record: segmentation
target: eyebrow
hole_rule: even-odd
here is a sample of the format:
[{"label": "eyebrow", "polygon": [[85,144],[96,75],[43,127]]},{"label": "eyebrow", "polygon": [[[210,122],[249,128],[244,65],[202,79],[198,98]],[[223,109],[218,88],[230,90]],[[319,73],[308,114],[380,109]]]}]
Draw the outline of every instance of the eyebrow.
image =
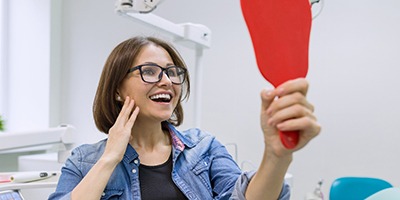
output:
[{"label": "eyebrow", "polygon": [[[139,65],[150,64],[152,64],[157,65],[162,67],[164,67],[158,64],[159,63],[151,62],[145,62],[142,64]],[[175,64],[173,63],[168,63],[167,62],[166,67],[171,66],[175,66]]]}]

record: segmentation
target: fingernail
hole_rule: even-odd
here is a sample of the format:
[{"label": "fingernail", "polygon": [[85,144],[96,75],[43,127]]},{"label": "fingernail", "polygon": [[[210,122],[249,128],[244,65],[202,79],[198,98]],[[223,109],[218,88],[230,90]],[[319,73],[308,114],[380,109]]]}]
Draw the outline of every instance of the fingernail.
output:
[{"label": "fingernail", "polygon": [[273,90],[266,90],[265,95],[266,98],[268,99],[272,99],[274,95]]},{"label": "fingernail", "polygon": [[279,88],[277,91],[277,92],[279,96],[284,92],[284,88]]}]

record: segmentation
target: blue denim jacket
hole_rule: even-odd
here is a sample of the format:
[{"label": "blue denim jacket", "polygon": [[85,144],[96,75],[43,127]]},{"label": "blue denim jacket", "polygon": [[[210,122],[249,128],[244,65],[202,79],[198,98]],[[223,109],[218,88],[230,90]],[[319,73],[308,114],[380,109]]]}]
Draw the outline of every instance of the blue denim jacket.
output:
[{"label": "blue denim jacket", "polygon": [[[198,129],[191,129],[183,132],[179,132],[170,124],[164,123],[169,128],[172,139],[173,147],[173,162],[172,179],[180,190],[185,194],[187,198],[192,200],[225,199],[245,199],[244,194],[251,178],[255,172],[243,173],[222,144],[209,134]],[[51,199],[70,199],[70,193],[89,171],[101,156],[104,151],[106,143],[106,138],[98,143],[89,145],[88,144],[80,146],[73,150],[72,154],[65,164],[62,169],[62,174],[59,180],[56,191],[48,197]],[[129,144],[123,159],[117,166],[110,178],[102,195],[102,199],[111,199],[140,200],[140,187],[138,173],[140,160],[136,151]],[[289,200],[290,196],[289,191],[289,186],[284,183],[279,199]]]}]

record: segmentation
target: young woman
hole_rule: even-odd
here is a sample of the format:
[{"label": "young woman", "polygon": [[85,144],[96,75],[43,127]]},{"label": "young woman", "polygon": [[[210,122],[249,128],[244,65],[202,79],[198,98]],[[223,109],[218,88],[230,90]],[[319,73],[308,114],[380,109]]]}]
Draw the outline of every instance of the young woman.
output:
[{"label": "young woman", "polygon": [[[265,147],[262,161],[257,172],[242,172],[222,144],[211,135],[199,129],[192,129],[185,131],[178,131],[175,127],[182,123],[183,113],[181,102],[190,94],[190,83],[187,68],[179,53],[167,42],[151,37],[134,37],[121,43],[113,50],[105,64],[99,83],[93,106],[94,117],[96,125],[100,131],[108,134],[108,138],[94,144],[78,146],[64,165],[56,191],[48,199],[196,199],[200,200],[213,199],[289,199],[289,188],[284,182],[284,176],[292,160],[292,153],[303,147],[321,131],[313,112],[313,107],[305,98],[309,84],[303,79],[290,80],[273,90],[261,92],[261,126],[264,136]],[[278,131],[300,130],[300,141],[295,149],[286,149],[280,142]]]}]

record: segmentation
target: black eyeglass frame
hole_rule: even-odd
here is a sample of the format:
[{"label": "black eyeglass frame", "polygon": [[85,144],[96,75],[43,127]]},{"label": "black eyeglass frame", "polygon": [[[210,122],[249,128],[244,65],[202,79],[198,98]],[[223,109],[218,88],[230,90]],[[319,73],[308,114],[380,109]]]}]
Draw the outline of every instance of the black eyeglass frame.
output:
[{"label": "black eyeglass frame", "polygon": [[[127,73],[128,74],[136,70],[139,70],[141,78],[144,82],[149,83],[157,83],[161,81],[163,74],[164,73],[165,73],[172,83],[176,85],[182,85],[185,81],[187,74],[187,69],[178,66],[172,65],[165,68],[158,65],[159,64],[151,63],[146,63],[148,64],[144,64],[138,65],[129,69]],[[160,74],[158,76],[158,81],[153,82],[147,81],[143,78],[143,74],[142,69],[143,66],[152,66],[159,67],[161,70]],[[176,83],[170,79],[169,74],[164,72],[170,69],[171,68],[176,68],[181,69],[184,74],[183,78],[181,82],[182,83]]]}]

